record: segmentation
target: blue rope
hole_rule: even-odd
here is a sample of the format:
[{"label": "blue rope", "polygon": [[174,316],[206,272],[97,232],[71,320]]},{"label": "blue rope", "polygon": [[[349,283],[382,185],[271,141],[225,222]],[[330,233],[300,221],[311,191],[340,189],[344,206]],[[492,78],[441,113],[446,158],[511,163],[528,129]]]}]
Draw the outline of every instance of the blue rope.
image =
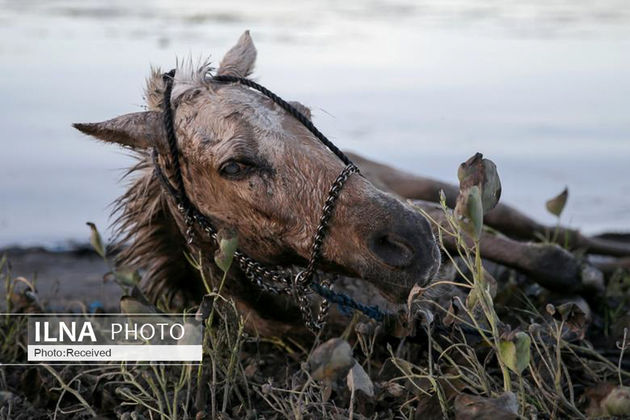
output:
[{"label": "blue rope", "polygon": [[380,310],[380,309],[377,305],[372,306],[364,305],[356,301],[347,295],[335,292],[334,291],[315,282],[311,282],[310,286],[312,290],[323,298],[344,308],[350,308],[361,312],[367,316],[381,323],[385,318],[387,314]]}]

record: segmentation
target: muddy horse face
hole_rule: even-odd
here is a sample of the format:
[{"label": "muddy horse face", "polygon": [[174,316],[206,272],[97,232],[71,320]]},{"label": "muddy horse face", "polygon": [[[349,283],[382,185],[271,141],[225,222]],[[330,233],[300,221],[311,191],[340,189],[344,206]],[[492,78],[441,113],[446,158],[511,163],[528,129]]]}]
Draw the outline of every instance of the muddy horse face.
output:
[{"label": "muddy horse face", "polygon": [[[309,258],[311,243],[330,187],[345,165],[298,121],[263,95],[238,84],[215,83],[208,75],[210,65],[204,64],[195,69],[189,61],[177,67],[171,98],[185,189],[192,203],[218,227],[238,232],[240,250],[261,262],[277,265],[303,265]],[[437,270],[439,263],[439,252],[428,221],[408,205],[376,188],[361,175],[355,174],[348,179],[338,199],[323,247],[321,268],[363,278],[371,282],[393,301],[404,300],[412,284],[426,284]],[[167,155],[167,143],[162,114],[164,85],[159,71],[154,71],[146,90],[148,111],[124,115],[102,123],[74,124],[77,129],[103,140],[114,142],[139,150],[156,148],[161,155]],[[245,77],[251,73],[257,52],[247,31],[220,62],[217,74]],[[310,118],[307,107],[294,102],[294,106]],[[162,165],[167,167],[166,159],[160,158]]]}]

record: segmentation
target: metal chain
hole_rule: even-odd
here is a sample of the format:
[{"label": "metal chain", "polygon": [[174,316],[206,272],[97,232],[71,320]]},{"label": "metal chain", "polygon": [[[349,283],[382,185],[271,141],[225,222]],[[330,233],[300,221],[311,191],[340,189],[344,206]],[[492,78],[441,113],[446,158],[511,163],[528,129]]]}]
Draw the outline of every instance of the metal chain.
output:
[{"label": "metal chain", "polygon": [[332,217],[337,199],[345,183],[350,175],[359,171],[355,165],[349,163],[338,176],[331,186],[322,209],[322,214],[312,242],[309,262],[305,270],[300,273],[296,278],[297,283],[305,284],[309,283],[314,272],[318,261],[321,257],[322,249],[329,222]]},{"label": "metal chain", "polygon": [[[325,236],[327,232],[329,223],[333,215],[337,199],[345,183],[351,174],[358,172],[358,168],[353,164],[348,164],[338,176],[333,183],[329,191],[322,209],[322,214],[312,242],[311,251],[309,262],[305,270],[298,273],[295,279],[296,285],[305,288],[311,284],[317,263],[321,257]],[[319,330],[323,328],[330,305],[329,301],[324,297],[322,297],[316,321],[313,322],[310,308],[303,307],[304,294],[301,294],[302,299],[299,299],[301,310],[304,315],[308,312],[313,329]],[[321,283],[324,286],[330,288],[330,283],[328,279],[324,279]]]},{"label": "metal chain", "polygon": [[[334,292],[329,278],[323,278],[319,283],[313,280],[317,264],[321,258],[323,246],[329,223],[333,215],[336,202],[345,183],[352,174],[359,173],[359,169],[302,114],[294,107],[265,88],[247,79],[228,76],[215,76],[215,80],[240,83],[255,89],[267,96],[301,122],[323,143],[347,165],[332,184],[322,209],[322,214],[313,238],[308,266],[294,277],[286,270],[278,269],[272,270],[237,250],[234,255],[239,267],[249,281],[265,292],[278,295],[294,295],[307,327],[315,332],[323,328],[332,301],[338,304],[358,310],[375,319],[382,320],[385,315],[376,307],[369,307],[356,302],[348,296]],[[173,125],[173,111],[170,104],[170,97],[174,76],[174,70],[162,76],[165,83],[164,104],[164,120],[177,188],[173,186],[159,165],[157,149],[153,149],[153,160],[156,176],[175,201],[178,209],[183,216],[186,227],[186,238],[189,245],[194,242],[194,223],[198,224],[211,240],[218,242],[217,232],[208,218],[199,211],[190,201],[186,195],[179,160],[175,131]],[[308,295],[312,290],[320,296],[321,301],[316,319],[311,310]]]}]

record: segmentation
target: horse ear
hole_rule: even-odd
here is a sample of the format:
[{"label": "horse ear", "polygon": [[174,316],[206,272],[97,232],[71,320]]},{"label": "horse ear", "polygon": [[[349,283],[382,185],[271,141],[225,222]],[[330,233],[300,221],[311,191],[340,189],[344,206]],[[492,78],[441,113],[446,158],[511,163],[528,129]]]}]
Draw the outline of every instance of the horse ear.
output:
[{"label": "horse ear", "polygon": [[166,144],[165,130],[163,126],[163,113],[154,111],[148,111],[122,115],[106,121],[95,123],[74,123],[73,127],[84,133],[92,136],[103,141],[116,143],[136,149],[147,149],[151,147],[163,148]]},{"label": "horse ear", "polygon": [[309,120],[312,120],[311,115],[311,109],[301,103],[296,101],[290,101],[289,104],[293,106],[295,108]]},{"label": "horse ear", "polygon": [[257,54],[257,52],[250,35],[249,31],[245,31],[241,36],[236,44],[224,56],[217,71],[217,75],[227,75],[239,77],[247,77],[253,70]]}]

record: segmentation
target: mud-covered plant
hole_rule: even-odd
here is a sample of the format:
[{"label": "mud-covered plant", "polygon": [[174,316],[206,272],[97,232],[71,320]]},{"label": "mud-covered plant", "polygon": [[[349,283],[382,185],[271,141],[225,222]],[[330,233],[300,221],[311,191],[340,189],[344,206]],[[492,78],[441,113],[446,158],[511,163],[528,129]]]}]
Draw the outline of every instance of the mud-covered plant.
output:
[{"label": "mud-covered plant", "polygon": [[[569,243],[569,232],[561,227],[561,218],[567,203],[569,196],[569,191],[567,186],[564,190],[557,195],[546,201],[545,206],[547,211],[556,218],[556,222],[554,228],[549,230],[543,234],[538,233],[539,238],[545,243],[555,243],[567,248]],[[560,238],[561,232],[564,232],[564,238]]]},{"label": "mud-covered plant", "polygon": [[[245,322],[232,299],[227,299],[221,294],[238,245],[238,237],[232,232],[222,231],[219,235],[219,245],[214,258],[215,263],[223,273],[222,278],[218,282],[213,278],[209,278],[202,264],[203,259],[200,254],[196,259],[189,256],[189,260],[195,269],[199,270],[207,293],[203,298],[197,313],[197,318],[205,323],[203,346],[204,355],[209,361],[199,365],[196,378],[198,391],[196,409],[201,413],[205,413],[208,404],[211,418],[216,418],[218,413],[225,413],[234,397],[242,400],[245,396],[239,392],[238,383],[246,383],[240,364],[240,356],[245,337],[244,330]],[[242,387],[247,395],[248,391],[246,387]]]},{"label": "mud-covered plant", "polygon": [[[510,413],[528,417],[538,415],[550,418],[583,418],[587,416],[617,415],[625,409],[620,402],[627,391],[625,383],[630,376],[623,358],[627,347],[627,334],[616,343],[620,354],[611,357],[604,356],[587,341],[588,309],[577,301],[548,306],[546,312],[542,301],[535,305],[523,291],[517,292],[518,300],[496,305],[493,298],[497,288],[496,281],[484,270],[480,256],[481,236],[494,234],[483,225],[483,214],[488,210],[484,201],[484,191],[490,185],[485,176],[492,178],[496,168],[477,154],[460,167],[460,193],[455,211],[448,209],[443,193],[441,197],[442,212],[432,213],[419,209],[434,225],[444,252],[461,279],[460,288],[469,292],[464,303],[457,295],[449,309],[431,302],[442,313],[442,322],[452,325],[455,334],[442,334],[440,340],[432,340],[434,351],[439,357],[431,369],[411,363],[399,357],[395,360],[407,381],[430,380],[437,385],[425,398],[438,395],[444,417],[451,415],[453,409],[462,419],[471,414],[474,407],[484,407],[494,413]],[[626,302],[627,290],[614,283],[606,291],[618,300],[620,313],[627,310]],[[509,313],[511,322],[517,326],[514,330],[500,321],[498,313]],[[501,386],[490,361],[495,358],[503,380]],[[451,390],[447,409],[438,391]],[[464,329],[478,336],[480,343],[468,342]],[[457,244],[453,256],[444,245],[446,241]],[[439,279],[431,287],[453,282]],[[517,398],[510,392],[513,387],[518,385]]]},{"label": "mud-covered plant", "polygon": [[[495,164],[478,153],[465,162],[461,164],[458,170],[460,189],[453,215],[461,231],[454,225],[458,239],[458,243],[465,252],[473,279],[472,286],[467,303],[468,309],[472,311],[476,305],[480,306],[491,331],[491,337],[483,336],[486,341],[495,349],[499,365],[502,371],[505,391],[511,391],[512,387],[509,371],[510,366],[514,367],[520,362],[516,358],[529,358],[528,345],[521,340],[517,348],[521,349],[517,354],[507,350],[512,348],[513,342],[502,339],[499,329],[500,320],[496,313],[485,271],[482,263],[480,241],[483,225],[484,215],[495,207],[499,200],[501,192],[501,185]],[[461,235],[462,230],[472,241],[472,247],[468,239]],[[511,369],[520,374],[521,369]],[[472,253],[474,260],[469,261]]]},{"label": "mud-covered plant", "polygon": [[125,294],[130,294],[132,289],[140,283],[141,278],[138,270],[121,267],[116,266],[109,257],[106,244],[105,244],[99,231],[95,224],[91,222],[87,222],[86,224],[90,229],[90,243],[95,252],[100,256],[110,269],[110,272],[106,274],[105,278],[107,279],[112,278],[122,289]]},{"label": "mud-covered plant", "polygon": [[[445,194],[440,195],[445,222],[440,223],[432,218],[427,212],[423,211],[424,215],[437,227],[440,244],[443,244],[446,236],[457,244],[457,255],[461,264],[443,246],[443,250],[465,283],[461,285],[469,289],[468,297],[463,305],[468,321],[461,319],[479,333],[482,340],[493,350],[503,378],[503,389],[509,393],[512,389],[510,370],[519,375],[529,362],[529,351],[528,342],[519,335],[517,342],[505,336],[501,328],[502,324],[495,310],[492,294],[491,278],[485,270],[482,262],[480,240],[484,228],[483,223],[484,214],[496,206],[501,194],[500,180],[494,163],[478,153],[460,165],[458,172],[460,190],[454,211],[447,208]],[[487,389],[488,385],[484,385],[482,381],[478,384]],[[460,269],[462,264],[466,270]]]}]

